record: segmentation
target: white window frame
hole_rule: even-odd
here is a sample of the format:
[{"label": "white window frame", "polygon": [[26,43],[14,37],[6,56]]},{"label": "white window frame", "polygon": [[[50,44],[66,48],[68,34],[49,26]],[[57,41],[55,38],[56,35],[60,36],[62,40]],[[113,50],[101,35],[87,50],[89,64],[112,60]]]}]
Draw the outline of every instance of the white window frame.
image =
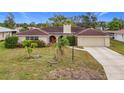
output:
[{"label": "white window frame", "polygon": [[37,36],[26,36],[26,40],[39,40],[39,37]]}]

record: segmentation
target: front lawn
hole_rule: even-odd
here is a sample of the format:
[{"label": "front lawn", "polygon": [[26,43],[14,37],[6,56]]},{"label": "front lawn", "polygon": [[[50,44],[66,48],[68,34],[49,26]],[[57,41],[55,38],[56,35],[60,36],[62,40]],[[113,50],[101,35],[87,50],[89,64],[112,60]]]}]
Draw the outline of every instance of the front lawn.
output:
[{"label": "front lawn", "polygon": [[50,63],[48,62],[52,61],[53,58],[55,53],[55,48],[52,47],[38,48],[33,51],[33,56],[34,54],[38,54],[42,57],[38,58],[34,58],[28,59],[27,57],[27,53],[26,53],[24,48],[9,49],[5,49],[3,45],[3,42],[0,42],[0,79],[7,79],[12,80],[10,79],[16,80],[20,79],[22,80],[26,79],[30,80],[53,79],[107,79],[103,69],[101,65],[87,52],[77,51],[75,49],[75,58],[73,63],[71,60],[71,49],[67,48],[65,49],[65,53],[63,61],[59,62],[56,64],[50,65]]},{"label": "front lawn", "polygon": [[124,55],[124,42],[116,41],[118,40],[112,40],[112,38],[110,43],[111,45],[109,48],[119,53]]}]

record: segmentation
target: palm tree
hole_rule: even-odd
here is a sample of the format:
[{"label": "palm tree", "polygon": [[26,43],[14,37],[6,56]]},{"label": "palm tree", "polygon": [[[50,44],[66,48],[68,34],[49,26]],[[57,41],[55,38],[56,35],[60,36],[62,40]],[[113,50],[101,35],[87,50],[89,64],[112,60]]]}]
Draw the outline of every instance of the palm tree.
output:
[{"label": "palm tree", "polygon": [[[55,57],[57,60],[62,59],[62,58],[64,54],[64,50],[65,46],[69,45],[69,43],[68,39],[64,36],[60,37],[59,36],[58,43],[56,45],[56,56]],[[61,58],[60,59],[60,57],[61,57]]]}]

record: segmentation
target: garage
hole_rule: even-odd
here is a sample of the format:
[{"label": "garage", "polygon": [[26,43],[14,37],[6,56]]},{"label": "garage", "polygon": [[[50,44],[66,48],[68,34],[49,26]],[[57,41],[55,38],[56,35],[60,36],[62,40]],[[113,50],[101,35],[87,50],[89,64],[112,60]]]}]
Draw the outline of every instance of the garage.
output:
[{"label": "garage", "polygon": [[80,46],[89,46],[98,47],[102,47],[106,46],[106,47],[110,46],[110,40],[109,35],[108,37],[105,33],[98,31],[97,31],[93,29],[90,29],[79,33],[77,37],[78,37],[77,40],[77,45]]}]

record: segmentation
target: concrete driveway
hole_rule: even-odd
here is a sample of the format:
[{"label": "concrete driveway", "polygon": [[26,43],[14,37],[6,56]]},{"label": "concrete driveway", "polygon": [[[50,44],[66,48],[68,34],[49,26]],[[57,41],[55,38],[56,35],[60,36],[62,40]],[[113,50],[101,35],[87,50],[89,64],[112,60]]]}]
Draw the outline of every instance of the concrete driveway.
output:
[{"label": "concrete driveway", "polygon": [[108,79],[111,80],[124,80],[124,56],[112,50],[105,47],[84,47],[84,49],[90,53],[98,62],[102,64],[105,71]]}]

